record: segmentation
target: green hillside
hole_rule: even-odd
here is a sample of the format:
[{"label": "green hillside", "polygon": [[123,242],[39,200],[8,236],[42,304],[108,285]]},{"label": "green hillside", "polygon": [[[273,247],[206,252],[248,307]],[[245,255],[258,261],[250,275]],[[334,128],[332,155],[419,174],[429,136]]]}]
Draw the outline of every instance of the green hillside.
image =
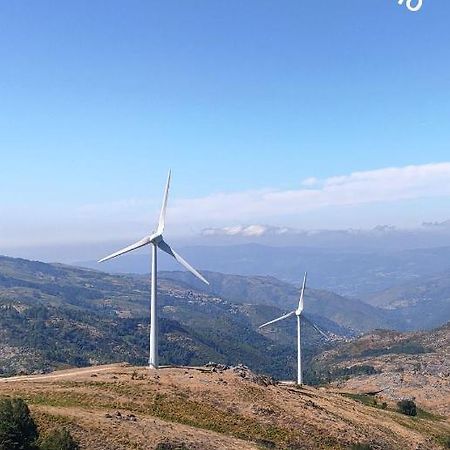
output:
[{"label": "green hillside", "polygon": [[[145,365],[148,352],[148,282],[143,278],[111,275],[101,272],[3,257],[0,261],[0,338],[3,344],[0,350],[0,370],[4,375],[22,372],[45,371],[58,367],[75,366],[121,361]],[[173,281],[162,280],[159,288],[160,328],[161,342],[160,346],[161,362],[173,364],[203,364],[211,360],[228,364],[244,363],[256,370],[282,378],[291,377],[295,366],[295,350],[292,345],[294,327],[283,327],[275,334],[257,332],[257,325],[283,312],[276,308],[233,303],[216,296],[203,293]],[[308,324],[304,324],[305,358],[324,346],[315,331]]]}]

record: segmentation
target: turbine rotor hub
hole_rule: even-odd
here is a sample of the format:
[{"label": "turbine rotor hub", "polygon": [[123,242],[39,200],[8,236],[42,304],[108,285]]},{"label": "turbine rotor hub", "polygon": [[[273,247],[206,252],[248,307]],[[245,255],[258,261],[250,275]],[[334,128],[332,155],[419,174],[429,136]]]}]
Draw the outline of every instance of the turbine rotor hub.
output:
[{"label": "turbine rotor hub", "polygon": [[158,233],[153,233],[149,238],[149,242],[154,243],[152,244],[158,245],[163,239],[162,234]]}]

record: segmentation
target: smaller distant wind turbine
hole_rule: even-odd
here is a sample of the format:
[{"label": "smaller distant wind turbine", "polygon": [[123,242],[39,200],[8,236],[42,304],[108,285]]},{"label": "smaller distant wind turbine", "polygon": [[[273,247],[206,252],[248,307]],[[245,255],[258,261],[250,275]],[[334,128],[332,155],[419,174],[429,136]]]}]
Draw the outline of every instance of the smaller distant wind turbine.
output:
[{"label": "smaller distant wind turbine", "polygon": [[151,277],[151,291],[150,348],[149,367],[158,369],[158,343],[157,320],[157,250],[158,248],[171,256],[198,278],[205,283],[209,284],[207,280],[185,260],[166,243],[163,238],[163,233],[165,226],[165,220],[169,190],[171,178],[171,171],[169,171],[157,228],[154,232],[135,243],[104,258],[98,261],[100,263],[145,246],[151,244],[152,252]]},{"label": "smaller distant wind turbine", "polygon": [[303,382],[302,373],[301,344],[301,317],[305,320],[312,326],[321,334],[325,337],[328,338],[325,333],[320,330],[316,325],[309,320],[302,314],[304,307],[304,294],[306,286],[307,274],[305,271],[303,283],[302,285],[300,297],[297,309],[286,314],[278,318],[259,326],[260,329],[267,326],[283,320],[288,318],[296,314],[297,320],[297,382],[300,386]]}]

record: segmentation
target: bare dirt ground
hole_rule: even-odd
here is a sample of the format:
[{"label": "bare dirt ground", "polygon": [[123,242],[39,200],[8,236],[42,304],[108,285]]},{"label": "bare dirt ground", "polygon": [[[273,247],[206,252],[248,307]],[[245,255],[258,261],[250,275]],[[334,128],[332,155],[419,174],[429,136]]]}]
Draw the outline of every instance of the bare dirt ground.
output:
[{"label": "bare dirt ground", "polygon": [[79,442],[81,449],[98,450],[154,449],[160,442],[184,443],[189,449],[244,449],[278,448],[283,449],[351,449],[354,444],[367,444],[375,449],[422,450],[443,448],[444,439],[450,435],[450,424],[447,418],[430,415],[423,418],[411,418],[389,409],[385,410],[366,405],[347,397],[340,390],[283,385],[268,385],[231,370],[211,372],[194,368],[164,368],[157,371],[117,364],[113,365],[67,370],[50,374],[9,378],[0,380],[0,395],[21,396],[27,400],[40,426],[44,429],[54,426],[67,426]]}]

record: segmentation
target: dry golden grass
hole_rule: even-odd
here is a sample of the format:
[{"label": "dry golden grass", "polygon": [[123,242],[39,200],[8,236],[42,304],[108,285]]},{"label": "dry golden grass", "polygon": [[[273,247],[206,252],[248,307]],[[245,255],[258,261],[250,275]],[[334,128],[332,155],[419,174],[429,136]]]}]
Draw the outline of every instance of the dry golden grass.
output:
[{"label": "dry golden grass", "polygon": [[[185,443],[188,448],[205,450],[214,449],[249,449],[268,448],[291,449],[351,449],[353,444],[365,443],[379,449],[438,449],[445,436],[450,434],[449,422],[432,416],[421,418],[409,418],[396,412],[375,408],[349,398],[336,391],[308,387],[298,388],[291,386],[261,386],[244,379],[232,372],[210,373],[194,369],[170,368],[158,370],[113,365],[101,367],[67,371],[37,377],[19,377],[0,382],[0,395],[20,396],[28,401],[37,420],[43,431],[58,423],[67,426],[80,443],[82,449],[96,450],[153,449],[158,443],[166,441]],[[136,421],[127,419],[127,415],[136,415]],[[121,412],[122,419],[114,417],[117,410]]]}]

